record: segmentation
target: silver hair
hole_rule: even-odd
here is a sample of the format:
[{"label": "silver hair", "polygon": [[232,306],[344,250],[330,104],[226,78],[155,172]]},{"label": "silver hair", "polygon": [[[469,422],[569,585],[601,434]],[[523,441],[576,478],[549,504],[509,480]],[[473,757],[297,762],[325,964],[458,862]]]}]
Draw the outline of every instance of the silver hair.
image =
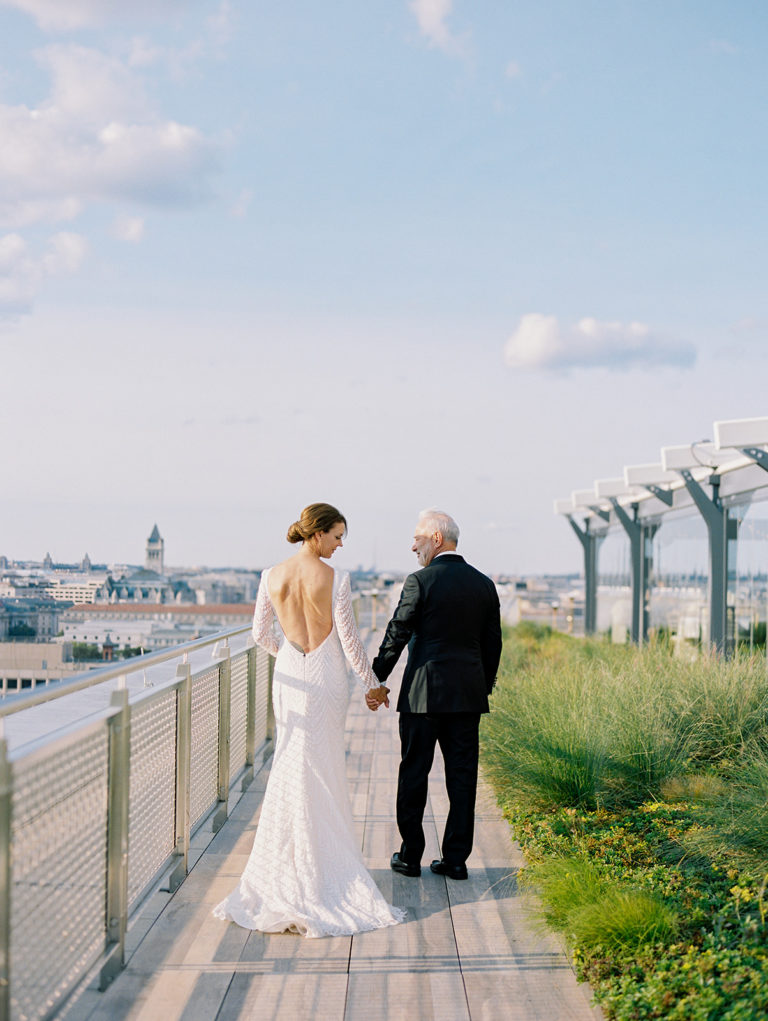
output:
[{"label": "silver hair", "polygon": [[429,533],[438,531],[442,534],[445,541],[457,544],[459,539],[459,528],[454,519],[447,514],[434,508],[430,508],[420,512],[418,520],[418,525],[423,526]]}]

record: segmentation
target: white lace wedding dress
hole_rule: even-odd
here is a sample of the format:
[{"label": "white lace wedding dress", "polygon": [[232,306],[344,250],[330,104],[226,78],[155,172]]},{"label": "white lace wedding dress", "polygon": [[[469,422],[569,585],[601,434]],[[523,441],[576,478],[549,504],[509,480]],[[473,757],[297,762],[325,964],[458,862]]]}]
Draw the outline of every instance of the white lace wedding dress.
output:
[{"label": "white lace wedding dress", "polygon": [[345,657],[366,688],[377,686],[355,625],[348,573],[333,573],[333,628],[321,646],[305,655],[284,638],[279,644],[274,629],[276,617],[268,592],[268,570],[261,577],[256,606],[253,631],[255,642],[277,657],[273,679],[273,700],[277,742],[252,852],[238,887],[213,910],[217,918],[232,920],[243,927],[268,932],[297,932],[309,937],[353,934],[399,923],[406,914],[386,902],[367,870],[355,836],[345,772],[344,724],[350,695]]}]

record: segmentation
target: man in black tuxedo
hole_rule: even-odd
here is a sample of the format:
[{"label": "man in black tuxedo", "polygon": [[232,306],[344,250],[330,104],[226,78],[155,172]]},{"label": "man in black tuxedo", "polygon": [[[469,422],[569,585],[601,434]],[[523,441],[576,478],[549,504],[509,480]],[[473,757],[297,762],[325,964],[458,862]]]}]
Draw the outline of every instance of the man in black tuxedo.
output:
[{"label": "man in black tuxedo", "polygon": [[408,659],[397,704],[401,747],[397,800],[397,820],[402,842],[400,850],[392,855],[391,868],[405,876],[419,876],[425,843],[423,820],[435,744],[439,743],[444,758],[446,783],[450,807],[442,843],[442,858],[431,863],[431,871],[457,880],[467,878],[466,861],[472,848],[479,751],[478,735],[480,715],[489,711],[488,697],[494,685],[501,652],[500,604],[495,587],[490,579],[466,563],[456,551],[459,534],[458,526],[447,514],[432,510],[420,514],[412,548],[424,569],[406,577],[401,596],[371,668],[383,685],[407,643]]}]

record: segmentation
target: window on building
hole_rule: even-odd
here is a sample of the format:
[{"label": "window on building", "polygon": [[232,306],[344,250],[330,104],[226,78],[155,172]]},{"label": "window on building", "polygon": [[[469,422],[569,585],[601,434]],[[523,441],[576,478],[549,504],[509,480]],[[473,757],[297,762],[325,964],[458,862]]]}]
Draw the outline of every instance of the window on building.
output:
[{"label": "window on building", "polygon": [[6,686],[7,690],[16,690],[18,686],[18,678],[8,678],[6,682]]},{"label": "window on building", "polygon": [[21,685],[22,689],[31,688],[32,686],[32,678],[22,678]]}]

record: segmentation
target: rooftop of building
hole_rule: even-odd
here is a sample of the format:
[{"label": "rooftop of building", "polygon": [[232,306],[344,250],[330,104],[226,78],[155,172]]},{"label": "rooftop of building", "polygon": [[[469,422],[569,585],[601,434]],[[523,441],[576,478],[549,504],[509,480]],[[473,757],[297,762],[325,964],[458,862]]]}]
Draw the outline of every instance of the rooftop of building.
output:
[{"label": "rooftop of building", "polygon": [[254,603],[214,604],[178,604],[134,603],[122,602],[113,604],[91,603],[73,605],[70,609],[74,611],[86,611],[103,616],[113,616],[118,617],[128,613],[178,615],[192,615],[209,616],[214,615],[224,617],[252,615],[254,610]]}]

